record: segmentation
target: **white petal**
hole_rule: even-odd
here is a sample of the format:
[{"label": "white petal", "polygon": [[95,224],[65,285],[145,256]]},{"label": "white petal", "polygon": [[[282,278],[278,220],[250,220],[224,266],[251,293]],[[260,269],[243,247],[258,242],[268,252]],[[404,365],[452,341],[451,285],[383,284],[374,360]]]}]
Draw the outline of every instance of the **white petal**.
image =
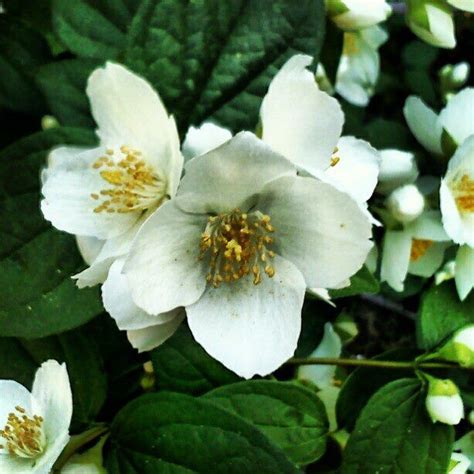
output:
[{"label": "white petal", "polygon": [[380,163],[380,154],[368,142],[352,137],[342,137],[339,141],[337,145],[338,150],[336,154],[339,160],[335,165],[330,167],[325,173],[338,188],[348,193],[356,200],[360,202],[364,202],[368,200],[374,191],[377,181]]},{"label": "white petal", "polygon": [[354,200],[348,195],[339,191],[330,185],[309,177],[283,177],[267,185],[256,208],[269,215],[275,229],[275,250],[285,258],[293,262],[303,274],[308,287],[332,288],[355,273],[361,268],[372,246],[371,238],[371,225],[367,217]]},{"label": "white petal", "polygon": [[206,153],[228,141],[232,136],[231,131],[226,128],[222,127],[210,122],[205,122],[199,127],[190,126],[183,143],[182,149],[185,159],[190,159],[196,156]]},{"label": "white petal", "polygon": [[61,438],[68,434],[72,413],[72,393],[65,363],[61,364],[54,360],[48,360],[42,364],[36,373],[32,389],[32,396],[35,401],[42,409],[44,421],[44,431],[48,442]]},{"label": "white petal", "polygon": [[390,287],[399,292],[403,291],[405,281],[409,266],[412,242],[411,233],[404,231],[386,231],[383,242],[383,249],[381,267],[381,282],[386,281]]},{"label": "white petal", "polygon": [[474,286],[474,249],[466,245],[462,245],[459,249],[456,256],[455,277],[456,286],[460,299],[464,300],[468,295]]},{"label": "white petal", "polygon": [[179,139],[174,118],[169,116],[160,98],[147,81],[118,64],[107,62],[105,67],[96,69],[89,78],[87,88],[87,94],[91,102],[92,113],[99,127],[97,132],[103,143],[108,145],[112,144],[127,145],[140,150],[153,166],[163,171],[170,181],[171,195],[175,191],[181,174],[183,163],[183,158],[179,150]]},{"label": "white petal", "polygon": [[426,251],[424,255],[414,261],[410,261],[408,272],[411,274],[427,278],[430,277],[438,270],[442,263],[444,258],[444,253],[449,244],[447,243],[434,242]]},{"label": "white petal", "polygon": [[8,413],[15,412],[15,406],[20,406],[26,410],[30,415],[32,415],[31,411],[32,403],[30,392],[22,385],[12,380],[0,380],[0,429],[3,429],[6,424]]},{"label": "white petal", "polygon": [[292,164],[276,153],[250,132],[241,132],[220,147],[210,152],[192,159],[186,165],[186,172],[181,182],[176,204],[186,212],[227,212],[237,208],[246,210],[255,202],[255,196],[264,186],[268,182],[281,176],[296,174],[296,170]]},{"label": "white petal", "polygon": [[160,324],[133,330],[127,330],[127,336],[132,346],[140,352],[149,351],[157,347],[163,343],[175,333],[185,316],[183,309],[174,310],[175,317],[167,322]]},{"label": "white petal", "polygon": [[176,207],[175,200],[171,200],[159,208],[144,224],[137,235],[124,267],[124,272],[127,276],[132,293],[132,297],[136,304],[150,314],[158,314],[166,312],[180,306],[185,306],[193,303],[200,297],[206,287],[206,270],[203,262],[199,259],[201,235],[205,228],[207,221],[207,217],[203,215],[194,215],[185,213]]},{"label": "white petal", "polygon": [[[33,473],[36,474],[50,474],[52,468],[54,464],[57,460],[65,447],[68,443],[70,438],[67,433],[60,433],[55,438],[50,441],[45,452],[40,457],[36,459],[36,462]],[[84,474],[89,474],[85,472],[84,472]]]},{"label": "white petal", "polygon": [[[385,20],[390,14],[392,10],[389,4],[387,4],[385,0],[370,0],[370,7],[366,0],[343,0],[343,4],[349,10],[332,18],[338,27],[344,30],[357,30],[370,27]],[[330,1],[325,3],[331,5]]]},{"label": "white petal", "polygon": [[438,116],[428,107],[424,103],[420,98],[411,95],[406,101],[403,111],[406,120],[410,129],[422,146],[429,151],[438,155],[442,154],[441,143],[442,127],[438,120]]},{"label": "white petal", "polygon": [[102,287],[102,296],[104,307],[116,322],[119,329],[125,330],[140,329],[154,325],[166,323],[175,317],[176,310],[156,315],[148,314],[137,306],[132,299],[131,293],[127,278],[122,272],[125,259],[122,258],[115,261],[110,268],[107,279]]},{"label": "white petal", "polygon": [[318,391],[316,394],[321,400],[325,407],[329,422],[329,431],[334,433],[337,429],[337,425],[336,408],[337,400],[339,396],[341,388],[333,386],[328,386],[323,389]]},{"label": "white petal", "polygon": [[459,9],[469,12],[474,13],[474,2],[471,0],[447,0],[448,2],[449,3]]},{"label": "white petal", "polygon": [[272,372],[292,356],[296,348],[301,326],[301,311],[305,290],[304,279],[296,267],[288,261],[276,256],[274,262],[276,272],[274,278],[263,277],[260,284],[254,286],[252,278],[243,278],[231,284],[222,284],[219,288],[209,287],[198,301],[186,308],[189,326],[195,338],[211,356],[242,377],[249,378],[256,374],[264,376]]},{"label": "white petal", "polygon": [[455,463],[454,467],[449,469],[448,474],[466,474],[470,466],[471,462],[469,458],[461,453],[453,452],[450,459],[450,466]]},{"label": "white petal", "polygon": [[466,88],[461,91],[451,98],[446,107],[440,112],[439,120],[443,128],[444,128],[459,146],[464,142],[464,140],[474,133],[474,88]]},{"label": "white petal", "polygon": [[318,88],[314,75],[305,68],[312,62],[311,56],[297,55],[287,61],[271,82],[268,92],[263,100],[260,112],[263,130],[261,138],[277,152],[280,153],[301,168],[311,173],[325,169],[329,166],[333,151],[341,134],[344,117],[339,102]]},{"label": "white petal", "polygon": [[106,239],[124,233],[138,218],[140,213],[117,213],[93,212],[99,201],[92,199],[91,194],[99,194],[101,190],[108,187],[98,171],[91,166],[105,151],[103,147],[87,150],[75,155],[75,159],[71,160],[70,151],[66,147],[54,149],[51,153],[50,166],[42,188],[43,199],[41,203],[41,209],[46,219],[52,222],[55,227],[66,232],[78,235],[95,237],[99,239]]},{"label": "white petal", "polygon": [[328,290],[324,288],[309,288],[308,287],[307,292],[315,297],[324,301],[330,305],[334,307],[336,307],[336,306],[332,301]]},{"label": "white petal", "polygon": [[[299,368],[298,373],[298,378],[311,381],[321,389],[332,385],[333,380],[337,367],[334,365],[304,365]],[[340,338],[336,332],[335,332],[331,323],[326,323],[324,327],[324,334],[322,339],[318,346],[309,357],[317,357],[336,358],[340,357],[342,348],[342,343]]]},{"label": "white petal", "polygon": [[451,11],[446,8],[442,9],[428,3],[425,6],[428,17],[430,32],[432,36],[431,39],[431,44],[441,47],[448,48],[454,48],[456,45],[456,40],[454,32],[454,24]]},{"label": "white petal", "polygon": [[446,233],[441,221],[441,215],[439,211],[429,210],[431,211],[426,211],[413,222],[407,225],[405,228],[414,238],[420,239],[431,240],[437,242],[446,242],[450,240],[449,236]]},{"label": "white petal", "polygon": [[388,194],[399,186],[412,183],[415,181],[419,173],[414,153],[391,149],[380,150],[381,159],[381,163],[379,175],[379,183],[377,187],[378,191],[384,194]]},{"label": "white petal", "polygon": [[82,289],[88,287],[92,287],[98,284],[104,283],[107,277],[110,267],[114,260],[112,258],[108,259],[95,262],[88,268],[79,273],[72,276],[72,279],[76,280],[76,284],[78,288]]},{"label": "white petal", "polygon": [[90,266],[99,254],[101,250],[104,245],[104,241],[98,239],[94,237],[80,236],[76,236],[76,242],[78,246],[79,251],[84,261]]}]

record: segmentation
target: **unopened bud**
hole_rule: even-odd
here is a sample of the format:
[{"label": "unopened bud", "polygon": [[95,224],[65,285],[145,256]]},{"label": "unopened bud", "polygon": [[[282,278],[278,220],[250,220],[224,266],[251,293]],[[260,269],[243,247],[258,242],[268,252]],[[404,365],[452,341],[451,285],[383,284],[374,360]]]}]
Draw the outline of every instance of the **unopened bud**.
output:
[{"label": "unopened bud", "polygon": [[386,202],[387,207],[395,219],[402,223],[408,223],[413,221],[420,216],[424,209],[425,201],[423,196],[415,185],[409,184],[396,189],[391,193]]},{"label": "unopened bud", "polygon": [[449,361],[456,362],[460,365],[466,367],[474,367],[474,324],[470,324],[456,331],[451,339],[437,351],[437,355],[441,358]]},{"label": "unopened bud", "polygon": [[429,377],[429,386],[425,404],[429,415],[433,422],[438,422],[451,425],[457,425],[464,416],[464,412],[463,403],[457,387],[450,379],[438,379],[433,377]]},{"label": "unopened bud", "polygon": [[326,9],[328,15],[335,24],[341,29],[347,31],[352,31],[366,28],[386,20],[391,13],[391,8],[385,0],[326,0]]}]

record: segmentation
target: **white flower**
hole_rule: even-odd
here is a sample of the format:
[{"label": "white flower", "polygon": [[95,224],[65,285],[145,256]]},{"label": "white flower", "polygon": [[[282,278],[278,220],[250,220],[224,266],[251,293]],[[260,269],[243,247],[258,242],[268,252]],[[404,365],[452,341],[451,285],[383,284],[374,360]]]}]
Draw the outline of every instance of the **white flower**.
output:
[{"label": "white flower", "polygon": [[467,245],[461,245],[457,252],[455,264],[455,281],[458,294],[461,300],[465,300],[474,286],[474,248]]},{"label": "white flower", "polygon": [[465,88],[452,97],[444,109],[438,115],[431,109],[424,104],[422,100],[417,97],[413,96],[408,97],[404,107],[404,112],[405,118],[412,132],[423,147],[430,152],[437,155],[447,154],[448,155],[452,154],[452,148],[461,145],[470,135],[474,134],[474,120],[471,119],[474,115],[474,88]]},{"label": "white flower", "polygon": [[190,127],[183,142],[182,151],[186,159],[203,154],[219,146],[230,139],[232,135],[231,131],[227,129],[210,122],[205,122],[199,127]]},{"label": "white flower", "polygon": [[404,282],[408,273],[419,276],[428,277],[432,276],[442,263],[445,249],[449,246],[449,239],[442,226],[440,213],[436,211],[425,211],[422,215],[412,222],[404,226],[403,230],[387,230],[384,237],[381,270],[381,281],[385,281],[396,291],[404,291]]},{"label": "white flower", "polygon": [[394,218],[400,222],[405,224],[413,221],[421,215],[425,206],[425,198],[419,190],[417,186],[413,184],[408,184],[394,190],[387,199],[386,206]]},{"label": "white flower", "polygon": [[470,459],[466,456],[460,453],[453,452],[451,456],[450,462],[450,466],[447,474],[465,474],[468,470],[471,463]]},{"label": "white flower", "polygon": [[449,162],[446,174],[441,183],[440,192],[440,205],[443,218],[443,224],[447,233],[453,241],[461,245],[466,244],[474,249],[474,134],[463,142]]},{"label": "white flower", "polygon": [[471,0],[447,0],[449,4],[461,10],[463,10],[469,12],[474,13],[474,2]]},{"label": "white flower", "polygon": [[457,387],[450,379],[437,379],[433,377],[428,378],[429,383],[428,392],[425,403],[429,415],[433,422],[439,422],[451,425],[457,425],[464,416],[464,409],[462,400]]},{"label": "white flower", "polygon": [[189,161],[176,198],[164,204],[140,229],[124,267],[135,303],[150,315],[162,314],[185,306],[189,326],[195,338],[209,354],[240,375],[248,378],[255,374],[265,375],[276,369],[294,353],[301,327],[301,309],[306,288],[312,286],[329,288],[352,275],[361,267],[371,247],[371,226],[367,217],[350,197],[330,185],[310,177],[297,177],[294,166],[250,133],[244,131],[220,147]]},{"label": "white flower", "polygon": [[441,348],[436,351],[436,355],[443,359],[459,363],[461,365],[467,367],[474,367],[474,324],[470,324],[458,330]]},{"label": "white flower", "polygon": [[456,44],[454,32],[454,24],[451,10],[444,0],[407,0],[408,11],[406,17],[408,25],[413,32],[424,41],[435,46],[445,48],[454,48]]},{"label": "white flower", "polygon": [[[471,470],[474,466],[474,431],[471,430],[462,437],[455,442],[453,446],[455,450],[458,450],[469,459],[471,463],[470,466]],[[473,413],[471,410],[471,415]]]},{"label": "white flower", "polygon": [[326,0],[326,6],[327,12],[332,21],[340,28],[344,30],[357,30],[369,27],[386,20],[392,11],[390,5],[384,0]]},{"label": "white flower", "polygon": [[337,72],[335,89],[344,99],[353,104],[359,106],[366,106],[373,95],[374,94],[380,71],[380,60],[378,50],[381,45],[385,43],[388,37],[387,33],[381,28],[376,26],[354,32],[348,32],[344,34],[343,52],[341,56]]},{"label": "white flower", "polygon": [[84,241],[91,238],[106,241],[90,268],[78,276],[80,287],[102,282],[107,274],[107,270],[116,257],[126,253],[133,237],[146,215],[158,207],[171,196],[175,194],[182,171],[183,159],[179,149],[179,139],[174,119],[168,115],[158,95],[147,82],[118,64],[107,63],[105,67],[96,69],[89,78],[87,88],[93,115],[98,125],[97,134],[100,140],[99,146],[89,149],[74,147],[60,147],[51,152],[47,168],[43,172],[43,199],[41,207],[46,219],[50,220],[56,228],[77,235]]},{"label": "white flower", "polygon": [[380,170],[378,180],[377,191],[386,194],[403,185],[413,183],[417,178],[419,173],[414,153],[391,149],[380,150],[381,160]]},{"label": "white flower", "polygon": [[12,380],[0,380],[0,427],[4,427],[0,432],[0,472],[7,474],[24,473],[49,474],[50,470],[69,440],[69,427],[72,415],[72,396],[66,367],[53,360],[49,360],[41,365],[36,373],[31,393],[22,385]]}]

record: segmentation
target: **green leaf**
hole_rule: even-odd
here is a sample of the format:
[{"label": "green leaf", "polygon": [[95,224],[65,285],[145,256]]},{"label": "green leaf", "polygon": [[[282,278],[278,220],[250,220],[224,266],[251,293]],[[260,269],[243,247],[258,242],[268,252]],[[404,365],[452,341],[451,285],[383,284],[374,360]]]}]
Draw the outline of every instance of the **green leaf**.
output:
[{"label": "green leaf", "polygon": [[[413,375],[413,370],[378,369],[363,367],[359,367],[351,373],[344,383],[337,400],[336,409],[337,421],[340,428],[344,427],[350,430],[352,430],[357,418],[371,396],[379,389],[386,384],[397,379]],[[407,361],[414,360],[417,355],[416,351],[405,349],[396,349],[384,353],[378,356],[373,358],[373,360],[384,360]]]},{"label": "green leaf", "polygon": [[34,82],[36,69],[49,60],[49,49],[42,36],[21,22],[3,13],[0,17],[0,105],[18,111],[30,114],[40,114],[44,109],[44,101]]},{"label": "green leaf", "polygon": [[344,32],[340,29],[328,18],[326,20],[326,33],[323,47],[321,52],[320,61],[323,65],[327,76],[330,82],[334,85],[336,81],[336,77],[339,64],[343,49]]},{"label": "green leaf", "polygon": [[143,474],[176,473],[251,474],[294,473],[298,472],[278,448],[271,444],[261,432],[243,419],[217,406],[209,401],[175,393],[160,393],[145,395],[131,402],[119,413],[112,423],[110,435],[105,448],[105,466],[110,474]]},{"label": "green leaf", "polygon": [[452,333],[463,326],[474,322],[474,293],[471,293],[464,302],[460,301],[453,282],[446,282],[438,286],[434,286],[427,291],[423,296],[420,310],[420,315],[417,321],[417,334],[419,346],[425,349],[431,349]]},{"label": "green leaf", "polygon": [[357,295],[363,293],[376,293],[379,291],[380,287],[379,283],[373,275],[367,268],[368,267],[364,266],[350,279],[350,285],[344,288],[336,290],[330,290],[330,295],[332,298],[336,298],[352,296]]},{"label": "green leaf", "polygon": [[454,432],[451,426],[431,422],[425,410],[425,394],[418,379],[402,379],[387,384],[373,396],[361,414],[345,449],[341,474],[364,474],[380,472],[403,474],[446,474],[454,443]]},{"label": "green leaf", "polygon": [[256,426],[296,464],[301,465],[313,462],[320,458],[324,453],[326,446],[326,439],[329,427],[324,405],[313,391],[293,383],[264,380],[242,382],[218,388],[208,393],[203,397],[216,403],[220,406],[244,418]]},{"label": "green leaf", "polygon": [[102,311],[97,289],[77,289],[71,277],[83,264],[73,237],[53,230],[44,219],[39,208],[39,182],[40,170],[46,163],[47,152],[53,147],[62,144],[94,144],[94,137],[91,132],[80,129],[61,129],[57,128],[34,134],[19,141],[0,151],[0,251],[0,335],[33,338],[44,337],[80,326]]},{"label": "green leaf", "polygon": [[52,113],[62,126],[87,127],[92,128],[95,126],[91,115],[89,102],[85,92],[88,77],[93,70],[101,64],[100,61],[92,59],[71,59],[45,65],[39,69],[37,76],[37,81],[45,96]]},{"label": "green leaf", "polygon": [[101,357],[96,344],[89,336],[87,326],[78,330],[64,333],[60,335],[31,341],[9,338],[0,338],[0,379],[13,379],[30,389],[37,369],[46,360],[53,359],[66,364],[73,394],[73,410],[72,431],[76,432],[83,429],[95,419],[105,400],[107,384]]},{"label": "green leaf", "polygon": [[160,389],[199,395],[220,386],[238,381],[239,377],[208,355],[202,347],[194,340],[188,327],[184,322],[172,337],[152,352],[151,356],[156,377],[156,386]]},{"label": "green leaf", "polygon": [[138,73],[146,77],[160,94],[169,110],[176,116],[180,131],[184,135],[189,124],[198,124],[211,116],[220,123],[235,130],[256,128],[261,100],[266,92],[271,79],[284,62],[295,53],[302,52],[313,56],[317,62],[324,34],[325,13],[323,0],[237,0],[230,2],[214,0],[203,0],[191,2],[183,0],[144,0],[135,17],[129,32],[125,63]]},{"label": "green leaf", "polygon": [[104,59],[117,59],[125,46],[127,29],[140,2],[139,0],[116,0],[112,2],[107,0],[70,0],[66,2],[62,0],[53,0],[52,11],[53,28],[58,36],[69,50],[81,57]]}]

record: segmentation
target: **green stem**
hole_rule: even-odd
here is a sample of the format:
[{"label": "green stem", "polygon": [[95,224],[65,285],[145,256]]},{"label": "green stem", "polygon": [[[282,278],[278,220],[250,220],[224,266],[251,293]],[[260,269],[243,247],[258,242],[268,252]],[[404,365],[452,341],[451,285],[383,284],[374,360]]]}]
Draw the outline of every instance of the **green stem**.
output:
[{"label": "green stem", "polygon": [[395,361],[356,359],[310,357],[306,358],[293,358],[287,361],[287,364],[294,365],[331,365],[351,367],[367,367],[388,369],[411,370],[448,369],[457,369],[461,370],[474,371],[474,367],[463,367],[452,364],[437,362]]}]

